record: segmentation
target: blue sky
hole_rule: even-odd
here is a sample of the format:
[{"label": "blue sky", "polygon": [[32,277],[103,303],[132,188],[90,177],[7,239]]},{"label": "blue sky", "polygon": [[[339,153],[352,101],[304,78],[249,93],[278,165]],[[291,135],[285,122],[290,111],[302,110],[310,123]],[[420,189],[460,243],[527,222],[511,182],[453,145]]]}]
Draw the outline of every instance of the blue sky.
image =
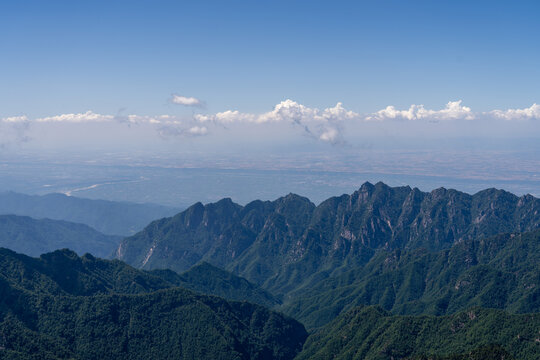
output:
[{"label": "blue sky", "polygon": [[281,101],[289,98],[310,107],[327,108],[341,101],[347,109],[362,113],[375,112],[389,105],[407,109],[412,104],[423,104],[429,108],[442,108],[449,101],[461,100],[476,111],[528,107],[540,100],[540,29],[538,1],[255,1],[22,1],[3,1],[0,5],[0,79],[0,117],[23,115],[37,117],[91,111],[116,115],[120,110],[143,115],[168,113],[189,114],[194,110],[172,105],[168,100],[172,94],[192,96],[205,101],[206,111],[212,113],[233,109],[248,112],[265,112]]},{"label": "blue sky", "polygon": [[[30,180],[32,192],[52,191],[51,182],[63,179],[77,188],[119,180],[100,173],[94,184],[80,183],[79,169],[59,171],[55,164],[85,164],[93,174],[95,164],[132,167],[159,166],[176,168],[275,169],[372,173],[373,179],[391,177],[394,184],[405,184],[415,176],[429,176],[426,188],[470,182],[468,190],[491,186],[506,187],[517,193],[538,193],[540,161],[540,1],[268,1],[17,1],[0,1],[0,164],[5,170],[18,163],[22,169],[19,175],[0,173],[0,182],[8,191]],[[35,162],[49,164],[50,179],[41,181]],[[327,185],[337,193],[341,179]],[[351,188],[367,179],[361,175],[352,182]],[[126,192],[137,202],[141,191]],[[136,180],[145,174],[129,173]],[[246,188],[238,184],[238,195]],[[59,184],[55,191],[65,191]]]}]

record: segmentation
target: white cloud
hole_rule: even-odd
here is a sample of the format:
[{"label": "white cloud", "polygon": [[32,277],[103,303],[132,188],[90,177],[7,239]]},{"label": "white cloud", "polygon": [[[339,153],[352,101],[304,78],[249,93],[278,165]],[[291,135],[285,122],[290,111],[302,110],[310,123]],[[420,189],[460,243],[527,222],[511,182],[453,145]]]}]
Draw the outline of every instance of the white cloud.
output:
[{"label": "white cloud", "polygon": [[76,113],[64,114],[46,117],[38,118],[34,121],[39,122],[68,122],[72,123],[95,122],[101,122],[110,121],[114,119],[115,117],[111,115],[104,115],[95,113],[91,111],[88,111],[84,113]]},{"label": "white cloud", "polygon": [[262,114],[242,113],[237,110],[229,110],[211,115],[196,114],[194,118],[198,121],[203,122],[214,122],[226,124],[239,122],[267,123],[271,122],[306,123],[322,123],[336,121],[341,121],[360,118],[359,114],[344,109],[341,103],[337,103],[335,107],[327,108],[322,111],[316,108],[310,108],[289,99],[276,104],[273,110]]},{"label": "white cloud", "polygon": [[521,120],[540,119],[540,105],[535,103],[528,108],[522,109],[493,110],[493,111],[486,113],[500,119],[507,120]]},{"label": "white cloud", "polygon": [[344,109],[342,103],[338,103],[333,107],[320,110],[316,108],[311,108],[289,99],[287,99],[274,106],[273,110],[262,114],[244,113],[234,110],[229,110],[211,115],[198,114],[194,116],[194,120],[204,123],[211,122],[221,124],[246,123],[262,124],[265,123],[286,123],[299,126],[303,129],[305,133],[312,137],[326,142],[337,143],[341,136],[339,129],[341,123],[347,120],[361,119],[360,115],[354,112]]},{"label": "white cloud", "polygon": [[1,120],[6,123],[21,123],[28,122],[29,120],[27,116],[23,115],[21,116],[15,116],[3,118]]},{"label": "white cloud", "polygon": [[257,122],[282,121],[296,123],[301,123],[318,122],[322,123],[326,122],[341,121],[359,118],[359,114],[344,109],[342,103],[338,102],[334,108],[327,108],[322,111],[316,108],[310,108],[289,99],[288,99],[276,105],[273,111],[265,113],[255,118]]},{"label": "white cloud", "polygon": [[235,111],[227,110],[228,111],[221,112],[211,115],[195,114],[194,117],[195,120],[203,123],[206,122],[212,122],[226,124],[237,122],[256,122],[256,115],[252,114],[241,113],[235,109]]},{"label": "white cloud", "polygon": [[458,100],[459,101],[448,102],[444,108],[440,110],[435,110],[427,109],[422,105],[412,105],[406,110],[398,110],[393,106],[387,106],[386,108],[367,116],[365,120],[374,120],[378,121],[391,120],[458,120],[458,119],[471,120],[475,119],[475,114],[471,110],[471,108],[461,105],[462,101]]},{"label": "white cloud", "polygon": [[187,106],[202,106],[203,102],[200,100],[194,97],[188,97],[175,94],[173,94],[171,101],[175,104]]},{"label": "white cloud", "polygon": [[[397,125],[392,122],[397,120],[414,121],[420,125],[426,121],[433,122],[458,120],[523,120],[540,119],[540,105],[534,104],[528,108],[518,109],[495,110],[484,112],[473,112],[470,107],[464,106],[461,100],[448,102],[442,109],[428,109],[423,105],[412,105],[407,109],[398,109],[393,105],[371,114],[361,114],[345,109],[342,103],[338,102],[335,106],[321,109],[309,107],[289,99],[276,104],[270,111],[259,113],[242,112],[238,110],[228,110],[212,114],[196,114],[189,118],[166,114],[152,116],[131,114],[127,115],[114,115],[102,114],[91,111],[56,115],[31,119],[24,115],[0,118],[0,132],[3,138],[8,137],[14,141],[26,141],[34,126],[55,126],[52,124],[72,123],[99,123],[122,124],[129,127],[133,124],[143,126],[143,129],[153,129],[162,137],[187,137],[204,136],[212,133],[215,126],[227,126],[231,131],[247,124],[252,127],[267,124],[278,124],[289,125],[276,128],[280,131],[291,131],[291,128],[300,129],[306,136],[319,141],[335,144],[345,143],[343,130],[361,131],[374,126],[372,121],[388,122],[389,128]],[[180,103],[190,104],[201,103],[198,99],[178,96]],[[366,125],[371,121],[372,125]]]}]

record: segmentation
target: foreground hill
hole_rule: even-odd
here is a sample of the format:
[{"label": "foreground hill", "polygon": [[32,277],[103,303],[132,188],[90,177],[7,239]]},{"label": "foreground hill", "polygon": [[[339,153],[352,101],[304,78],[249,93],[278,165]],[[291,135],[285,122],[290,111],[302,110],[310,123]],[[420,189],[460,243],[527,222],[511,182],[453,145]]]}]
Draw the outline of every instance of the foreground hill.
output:
[{"label": "foreground hill", "polygon": [[0,215],[0,247],[5,247],[28,255],[35,256],[58,249],[65,248],[70,248],[80,254],[91,253],[100,257],[109,257],[122,239],[118,236],[105,235],[93,229],[86,225],[57,220],[43,219],[37,220],[26,216],[6,215]]},{"label": "foreground hill", "polygon": [[274,306],[279,302],[268,293],[244,279],[207,264],[199,264],[181,275],[169,270],[140,271],[118,260],[103,260],[88,254],[80,257],[72,251],[67,249],[59,250],[42,255],[38,258],[34,258],[5,249],[0,248],[0,275],[9,285],[24,289],[34,293],[42,293],[50,295],[75,296],[87,296],[113,294],[142,294],[175,287],[180,287],[206,294],[219,296],[230,300],[247,301],[267,306]]},{"label": "foreground hill", "polygon": [[[302,352],[297,358],[298,360],[349,359],[367,360],[400,359],[408,358],[421,359],[474,359],[473,354],[476,358],[495,359],[508,353],[517,359],[531,360],[540,358],[539,330],[540,326],[540,314],[509,315],[503,311],[474,308],[467,311],[449,316],[398,316],[392,315],[377,307],[364,307],[354,309],[342,315],[330,324],[308,338]],[[494,347],[489,344],[500,344]]]},{"label": "foreground hill", "polygon": [[78,198],[56,193],[41,196],[33,195],[28,195],[11,192],[2,192],[0,196],[0,214],[10,214],[30,217],[39,219],[44,218],[67,221],[77,223],[85,224],[105,234],[126,236],[131,235],[142,229],[153,220],[172,215],[177,212],[177,209],[151,204],[140,204]]},{"label": "foreground hill", "polygon": [[173,285],[196,291],[205,294],[209,294],[221,297],[229,300],[246,301],[266,306],[271,308],[280,304],[280,300],[258,286],[225,270],[216,267],[204,262],[197,265],[180,275],[169,270],[154,270],[146,273],[168,281]]},{"label": "foreground hill", "polygon": [[72,252],[65,250],[43,255],[38,260],[0,248],[0,358],[22,358],[137,359],[160,358],[207,359],[292,359],[300,350],[307,334],[303,326],[294,320],[260,306],[244,302],[230,302],[217,297],[198,294],[191,291],[176,287],[154,275],[134,269],[118,261],[107,261],[96,259],[89,255],[79,258]]},{"label": "foreground hill", "polygon": [[443,188],[427,193],[408,187],[389,187],[382,183],[374,184],[366,183],[354,194],[331,198],[316,206],[305,198],[291,194],[272,202],[255,201],[243,207],[227,199],[207,205],[198,203],[171,218],[166,218],[153,222],[142,231],[122,241],[116,253],[117,258],[142,269],[168,268],[182,272],[202,260],[235,273],[276,294],[283,295],[300,287],[309,285],[353,267],[364,266],[379,250],[412,249],[426,248],[429,252],[447,249],[458,243],[504,232],[523,232],[540,228],[540,201],[530,195],[519,197],[501,190],[489,189],[473,195]]}]

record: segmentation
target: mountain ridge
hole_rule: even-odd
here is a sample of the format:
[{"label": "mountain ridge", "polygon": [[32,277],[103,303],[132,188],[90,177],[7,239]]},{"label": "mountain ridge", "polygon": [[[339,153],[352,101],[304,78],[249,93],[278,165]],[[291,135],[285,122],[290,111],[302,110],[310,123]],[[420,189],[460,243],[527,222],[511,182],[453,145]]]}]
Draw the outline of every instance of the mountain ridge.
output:
[{"label": "mountain ridge", "polygon": [[[354,194],[330,198],[316,206],[306,198],[292,194],[270,202],[255,201],[242,207],[229,199],[206,205],[198,203],[173,217],[157,220],[135,235],[124,239],[117,250],[116,257],[134,266],[147,269],[166,268],[182,271],[200,261],[205,261],[238,274],[276,294],[284,294],[304,283],[316,282],[345,267],[365,265],[377,250],[426,248],[431,251],[441,250],[463,241],[504,232],[523,232],[537,229],[540,225],[540,200],[528,195],[518,197],[503,190],[487,189],[471,195],[450,189],[440,188],[428,193],[407,186],[392,188],[380,182],[375,184],[365,182]],[[227,216],[219,216],[226,211]]]}]

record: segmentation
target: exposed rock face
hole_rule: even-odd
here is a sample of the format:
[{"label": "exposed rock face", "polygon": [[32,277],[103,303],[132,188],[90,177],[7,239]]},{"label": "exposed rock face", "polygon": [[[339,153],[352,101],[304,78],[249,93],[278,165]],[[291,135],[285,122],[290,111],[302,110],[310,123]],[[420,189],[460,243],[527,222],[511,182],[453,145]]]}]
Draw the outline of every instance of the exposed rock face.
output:
[{"label": "exposed rock face", "polygon": [[518,197],[502,190],[488,189],[472,195],[457,191],[440,188],[428,193],[408,187],[390,187],[380,182],[376,184],[365,183],[353,194],[333,197],[316,206],[307,199],[292,193],[275,201],[255,201],[243,207],[227,199],[208,205],[198,203],[173,217],[156,221],[134,236],[124,239],[117,254],[119,259],[144,269],[165,268],[183,271],[202,260],[232,271],[273,291],[285,294],[301,282],[316,281],[345,265],[359,265],[368,261],[377,249],[406,249],[425,248],[430,251],[442,250],[463,241],[504,232],[523,232],[540,228],[540,200],[529,195]]}]

